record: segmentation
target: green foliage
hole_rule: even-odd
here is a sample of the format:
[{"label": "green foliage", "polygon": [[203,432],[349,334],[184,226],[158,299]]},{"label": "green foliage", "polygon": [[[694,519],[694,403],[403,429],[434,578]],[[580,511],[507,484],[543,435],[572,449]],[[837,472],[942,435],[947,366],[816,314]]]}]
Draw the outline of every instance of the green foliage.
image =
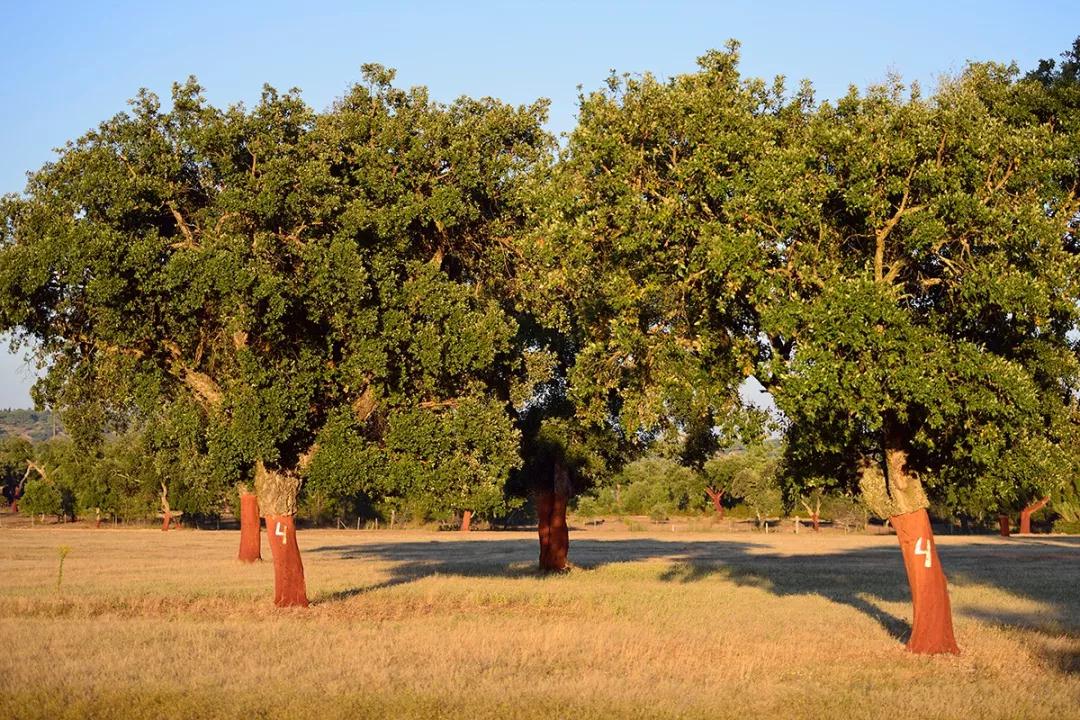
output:
[{"label": "green foliage", "polygon": [[720,454],[712,458],[705,464],[704,475],[709,486],[724,491],[728,496],[741,499],[760,522],[764,518],[781,514],[784,509],[779,477],[781,468],[778,454],[772,449],[758,447],[750,450]]},{"label": "green foliage", "polygon": [[853,493],[862,462],[883,462],[883,435],[893,435],[933,497],[956,510],[1012,511],[1061,484],[1076,468],[1077,395],[1080,365],[1068,335],[1080,317],[1080,253],[1068,234],[1077,201],[1061,184],[1076,181],[1074,139],[1041,121],[1031,108],[1035,85],[1017,81],[1015,69],[974,64],[927,100],[893,82],[815,109],[783,128],[768,156],[755,169],[756,195],[747,215],[761,226],[759,256],[770,270],[759,308],[764,342],[757,372],[790,422],[788,462],[796,485],[815,486],[823,479]]},{"label": "green foliage", "polygon": [[606,88],[580,97],[579,121],[552,176],[541,183],[533,230],[522,239],[534,280],[524,289],[538,316],[565,334],[575,351],[566,371],[566,392],[578,422],[592,427],[612,427],[629,441],[643,447],[661,430],[720,426],[739,406],[737,386],[751,371],[755,348],[752,335],[743,332],[753,320],[754,265],[747,256],[756,251],[751,237],[731,232],[728,216],[736,198],[746,191],[747,167],[769,143],[769,127],[760,120],[776,106],[772,92],[761,84],[741,84],[736,70],[737,52],[733,49],[701,58],[702,72],[662,81],[652,76],[611,76]]},{"label": "green foliage", "polygon": [[[121,113],[62,149],[57,159],[33,173],[24,194],[0,202],[0,327],[37,351],[50,370],[33,390],[38,404],[57,408],[81,453],[96,457],[106,431],[146,430],[143,442],[155,466],[138,476],[164,480],[178,509],[209,512],[220,506],[230,485],[249,478],[259,460],[284,479],[300,474],[306,459],[332,450],[342,457],[322,457],[312,475],[318,491],[334,501],[362,486],[378,497],[424,492],[428,511],[446,512],[470,503],[487,512],[500,504],[502,483],[518,459],[512,407],[543,377],[543,362],[528,361],[514,317],[511,237],[524,219],[523,188],[532,166],[547,159],[553,142],[541,129],[546,103],[514,107],[489,99],[434,103],[422,87],[405,91],[392,86],[393,71],[366,65],[364,79],[323,114],[309,109],[297,94],[266,89],[254,107],[211,107],[194,79],[174,86],[170,109],[145,90]],[[349,432],[364,442],[345,453],[335,439]],[[336,469],[365,475],[329,477]],[[340,418],[352,412],[351,428]]]},{"label": "green foliage", "polygon": [[60,487],[53,483],[40,478],[35,478],[27,482],[20,503],[20,510],[31,515],[50,515],[62,519],[66,511],[63,494]]}]

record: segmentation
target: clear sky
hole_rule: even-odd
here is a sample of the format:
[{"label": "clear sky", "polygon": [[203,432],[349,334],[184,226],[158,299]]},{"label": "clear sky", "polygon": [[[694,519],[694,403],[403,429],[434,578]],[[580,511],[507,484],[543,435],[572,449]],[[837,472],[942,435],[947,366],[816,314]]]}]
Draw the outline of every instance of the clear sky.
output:
[{"label": "clear sky", "polygon": [[[167,96],[171,83],[196,74],[214,103],[254,102],[264,82],[282,89],[300,87],[310,105],[323,109],[356,80],[365,61],[397,68],[399,85],[427,85],[436,99],[489,95],[520,104],[545,96],[552,101],[549,128],[560,133],[573,126],[578,85],[596,89],[611,69],[667,76],[693,70],[696,57],[734,37],[741,41],[744,74],[813,80],[820,99],[840,96],[851,83],[863,87],[894,71],[931,89],[940,74],[957,72],[969,60],[1016,61],[1024,70],[1065,50],[1080,32],[1080,18],[1075,1],[875,2],[534,2],[213,2],[0,2],[0,193],[21,191],[26,173],[52,158],[52,150],[123,109],[140,86]],[[33,372],[21,358],[0,350],[0,407],[28,407]]]}]

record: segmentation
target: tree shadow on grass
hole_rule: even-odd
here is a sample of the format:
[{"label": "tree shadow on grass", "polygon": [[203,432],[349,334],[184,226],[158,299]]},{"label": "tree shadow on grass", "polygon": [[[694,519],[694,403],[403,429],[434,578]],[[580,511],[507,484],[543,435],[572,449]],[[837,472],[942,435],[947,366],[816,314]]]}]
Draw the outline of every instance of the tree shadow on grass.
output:
[{"label": "tree shadow on grass", "polygon": [[[815,595],[855,609],[874,620],[898,641],[906,641],[911,629],[908,621],[881,608],[877,602],[910,602],[910,594],[899,548],[893,544],[809,553],[809,546],[794,554],[779,553],[774,545],[745,540],[572,539],[571,557],[576,567],[591,570],[618,563],[665,560],[671,564],[659,575],[662,582],[693,583],[717,574],[741,586],[759,587],[777,596]],[[1065,672],[1076,673],[1080,656],[1074,645],[1080,630],[1080,599],[1075,591],[1080,572],[1080,538],[1026,538],[998,541],[975,539],[971,542],[952,540],[938,547],[951,587],[1000,589],[1019,599],[1020,610],[1004,608],[993,598],[979,606],[979,592],[968,593],[970,601],[956,608],[958,614],[999,625],[1020,628],[1051,637],[1067,636],[1064,647],[1050,643],[1046,661]],[[537,542],[530,538],[486,540],[444,540],[373,543],[316,547],[308,552],[359,560],[376,560],[390,563],[388,579],[375,585],[348,589],[326,596],[324,601],[333,602],[437,574],[468,577],[536,578]]]}]

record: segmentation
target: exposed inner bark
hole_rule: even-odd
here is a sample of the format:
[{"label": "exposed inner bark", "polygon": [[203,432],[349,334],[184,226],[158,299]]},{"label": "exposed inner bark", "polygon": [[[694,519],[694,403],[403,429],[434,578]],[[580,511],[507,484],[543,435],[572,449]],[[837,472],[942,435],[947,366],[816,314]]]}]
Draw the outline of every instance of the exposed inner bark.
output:
[{"label": "exposed inner bark", "polygon": [[463,532],[469,532],[471,527],[472,511],[470,510],[463,511],[461,525],[460,530]]},{"label": "exposed inner bark", "polygon": [[1001,514],[998,516],[999,524],[999,534],[1003,537],[1010,537],[1010,520],[1009,515]]},{"label": "exposed inner bark", "polygon": [[1022,510],[1020,514],[1020,522],[1019,533],[1024,534],[1031,534],[1031,516],[1047,505],[1050,499],[1049,497],[1045,497],[1031,504]]},{"label": "exposed inner bark", "polygon": [[907,645],[909,651],[922,654],[959,653],[954,635],[946,579],[938,557],[936,544],[926,510],[929,502],[918,476],[907,467],[906,444],[902,429],[894,421],[886,424],[884,439],[884,473],[876,463],[864,465],[860,482],[863,497],[868,507],[880,517],[888,518],[897,533],[912,595],[913,609],[912,635]]},{"label": "exposed inner bark", "polygon": [[724,508],[722,502],[724,494],[723,490],[716,489],[706,486],[705,491],[709,498],[719,518],[724,518]]},{"label": "exposed inner bark", "polygon": [[539,568],[548,571],[565,571],[568,567],[569,536],[566,514],[570,490],[569,474],[563,462],[555,462],[552,487],[538,491],[536,497],[540,546]]},{"label": "exposed inner bark", "polygon": [[909,651],[920,654],[959,653],[954,634],[946,579],[939,560],[936,544],[926,510],[920,509],[912,512],[891,517],[890,522],[896,530],[903,556],[912,596],[913,608],[912,634],[906,646]]},{"label": "exposed inner bark", "polygon": [[238,559],[243,562],[255,562],[261,560],[261,537],[259,512],[257,496],[241,485],[239,497],[240,501],[240,514],[241,532]]},{"label": "exposed inner bark", "polygon": [[302,561],[297,543],[294,517],[297,509],[297,496],[301,480],[296,472],[269,468],[259,459],[255,468],[255,482],[259,509],[265,516],[274,565],[275,577],[275,605],[280,607],[299,606],[306,607],[308,603]]},{"label": "exposed inner bark", "polygon": [[266,519],[275,573],[275,585],[274,604],[279,607],[308,607],[303,566],[296,538],[295,522],[293,515],[273,515],[267,514]]}]

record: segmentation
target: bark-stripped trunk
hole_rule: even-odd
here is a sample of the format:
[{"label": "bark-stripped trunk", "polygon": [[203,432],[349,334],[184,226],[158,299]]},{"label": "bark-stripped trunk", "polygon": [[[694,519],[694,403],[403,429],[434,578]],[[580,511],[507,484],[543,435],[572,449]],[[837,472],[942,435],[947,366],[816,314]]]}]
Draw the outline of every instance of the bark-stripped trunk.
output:
[{"label": "bark-stripped trunk", "polygon": [[261,560],[261,544],[260,521],[257,496],[253,493],[249,492],[246,487],[241,486],[239,494],[240,506],[240,519],[241,531],[238,561],[251,563]]},{"label": "bark-stripped trunk", "polygon": [[1019,533],[1024,534],[1031,534],[1031,516],[1047,505],[1049,501],[1050,497],[1045,497],[1040,500],[1028,506],[1021,511],[1020,518]]},{"label": "bark-stripped trunk", "polygon": [[299,476],[294,472],[267,468],[261,460],[256,462],[255,481],[259,508],[265,515],[274,566],[275,582],[275,604],[279,607],[308,606],[302,561],[297,542],[295,524],[296,504],[300,481]]},{"label": "bark-stripped trunk", "polygon": [[556,462],[552,487],[538,491],[536,497],[540,551],[539,565],[542,570],[551,571],[565,571],[568,566],[569,541],[566,514],[570,489],[569,474],[562,462]]},{"label": "bark-stripped trunk", "polygon": [[709,498],[719,518],[724,519],[724,508],[722,502],[724,491],[706,487],[705,491]]},{"label": "bark-stripped trunk", "polygon": [[460,530],[463,532],[469,532],[471,527],[472,511],[470,510],[465,510],[463,512]]},{"label": "bark-stripped trunk", "polygon": [[302,562],[296,538],[294,515],[268,515],[266,517],[269,538],[275,571],[275,605],[279,607],[308,607],[306,588]]},{"label": "bark-stripped trunk", "polygon": [[922,654],[960,653],[955,640],[946,578],[940,564],[935,540],[926,510],[920,509],[912,512],[891,517],[890,522],[896,530],[903,556],[912,596],[913,608],[913,620],[912,633],[907,645],[909,651]]},{"label": "bark-stripped trunk", "polygon": [[999,522],[999,534],[1003,537],[1010,537],[1010,519],[1008,515],[1000,514],[998,518]]},{"label": "bark-stripped trunk", "polygon": [[911,591],[913,607],[912,634],[906,646],[909,651],[922,654],[959,653],[954,634],[946,579],[938,555],[935,541],[926,509],[929,503],[918,477],[908,469],[905,439],[896,424],[887,422],[884,445],[885,473],[873,463],[863,469],[861,486],[864,499],[869,507],[881,517],[887,517],[897,534]]}]

